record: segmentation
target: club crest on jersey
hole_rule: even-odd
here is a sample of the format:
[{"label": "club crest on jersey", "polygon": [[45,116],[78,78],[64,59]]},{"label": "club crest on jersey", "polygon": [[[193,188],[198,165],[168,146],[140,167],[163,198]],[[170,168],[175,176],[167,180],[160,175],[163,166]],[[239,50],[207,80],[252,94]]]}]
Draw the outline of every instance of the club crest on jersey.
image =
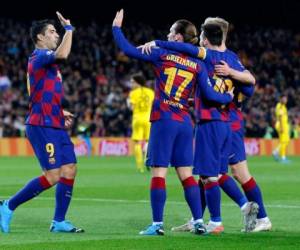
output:
[{"label": "club crest on jersey", "polygon": [[45,53],[48,55],[50,55],[54,52],[50,50]]},{"label": "club crest on jersey", "polygon": [[55,161],[56,162],[54,157],[50,157],[52,158],[49,158],[49,163],[53,165],[54,163],[55,165]]}]

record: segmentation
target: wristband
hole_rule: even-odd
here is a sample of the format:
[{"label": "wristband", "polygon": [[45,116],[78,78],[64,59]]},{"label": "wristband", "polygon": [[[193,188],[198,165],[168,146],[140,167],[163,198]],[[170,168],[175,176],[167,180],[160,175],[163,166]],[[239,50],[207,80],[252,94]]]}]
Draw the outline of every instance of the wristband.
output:
[{"label": "wristband", "polygon": [[74,29],[75,28],[71,25],[65,25],[64,28],[66,31],[73,31]]}]

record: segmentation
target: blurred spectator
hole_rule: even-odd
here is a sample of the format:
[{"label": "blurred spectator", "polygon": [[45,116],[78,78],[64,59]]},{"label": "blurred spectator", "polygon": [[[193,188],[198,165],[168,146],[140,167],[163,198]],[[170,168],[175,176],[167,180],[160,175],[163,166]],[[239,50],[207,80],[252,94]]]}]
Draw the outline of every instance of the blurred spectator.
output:
[{"label": "blurred spectator", "polygon": [[[130,86],[129,76],[134,72],[142,71],[151,84],[153,84],[154,74],[150,65],[130,59],[115,47],[111,33],[111,25],[97,24],[93,22],[85,26],[76,27],[71,55],[67,61],[61,67],[65,91],[64,107],[75,114],[75,123],[71,131],[71,135],[77,135],[80,127],[84,126],[91,136],[130,136],[130,129],[131,111],[127,108],[126,101]],[[246,136],[253,137],[275,136],[271,129],[274,125],[274,107],[281,93],[287,94],[289,101],[287,105],[291,117],[294,122],[293,131],[294,137],[299,135],[300,107],[300,33],[290,30],[250,27],[244,27],[234,28],[229,37],[228,47],[237,52],[245,66],[255,74],[257,81],[256,91],[253,97],[246,101],[244,109]],[[24,136],[24,122],[28,108],[27,79],[27,59],[33,49],[32,43],[29,37],[29,24],[0,18],[0,137],[11,136]],[[134,44],[138,45],[154,39],[165,39],[168,32],[165,26],[158,30],[141,23],[127,24],[126,35]]]}]

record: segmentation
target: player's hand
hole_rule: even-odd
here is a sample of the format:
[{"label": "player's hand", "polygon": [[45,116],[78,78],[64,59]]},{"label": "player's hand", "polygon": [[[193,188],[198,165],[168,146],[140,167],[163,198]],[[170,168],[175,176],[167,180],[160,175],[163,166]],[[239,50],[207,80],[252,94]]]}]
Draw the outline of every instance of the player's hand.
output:
[{"label": "player's hand", "polygon": [[148,42],[143,45],[138,46],[137,48],[143,50],[141,51],[144,55],[146,53],[147,55],[151,54],[151,51],[153,47],[156,47],[156,45],[155,41],[152,41]]},{"label": "player's hand", "polygon": [[231,69],[227,63],[225,61],[221,60],[220,63],[222,64],[219,64],[215,65],[215,73],[220,76],[230,76],[231,70]]},{"label": "player's hand", "polygon": [[122,27],[122,25],[124,14],[124,10],[122,9],[119,11],[117,11],[115,18],[114,18],[112,26],[118,27]]},{"label": "player's hand", "polygon": [[68,111],[64,110],[63,109],[63,113],[65,120],[65,128],[70,128],[72,126],[73,122],[74,115]]},{"label": "player's hand", "polygon": [[60,12],[56,11],[57,16],[60,22],[63,27],[67,25],[71,25],[71,23],[69,19],[65,19]]},{"label": "player's hand", "polygon": [[226,92],[231,96],[232,100],[234,97],[234,88],[235,90],[234,86],[230,91]]}]

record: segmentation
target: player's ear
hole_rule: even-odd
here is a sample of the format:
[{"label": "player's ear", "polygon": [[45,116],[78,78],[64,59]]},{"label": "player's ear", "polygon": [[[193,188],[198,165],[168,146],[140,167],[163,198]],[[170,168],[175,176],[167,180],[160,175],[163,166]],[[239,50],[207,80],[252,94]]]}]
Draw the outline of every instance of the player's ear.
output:
[{"label": "player's ear", "polygon": [[42,34],[38,34],[37,36],[38,40],[42,41],[44,36]]},{"label": "player's ear", "polygon": [[175,40],[176,41],[183,42],[184,40],[183,36],[179,33],[175,34],[175,38],[174,36]]}]

